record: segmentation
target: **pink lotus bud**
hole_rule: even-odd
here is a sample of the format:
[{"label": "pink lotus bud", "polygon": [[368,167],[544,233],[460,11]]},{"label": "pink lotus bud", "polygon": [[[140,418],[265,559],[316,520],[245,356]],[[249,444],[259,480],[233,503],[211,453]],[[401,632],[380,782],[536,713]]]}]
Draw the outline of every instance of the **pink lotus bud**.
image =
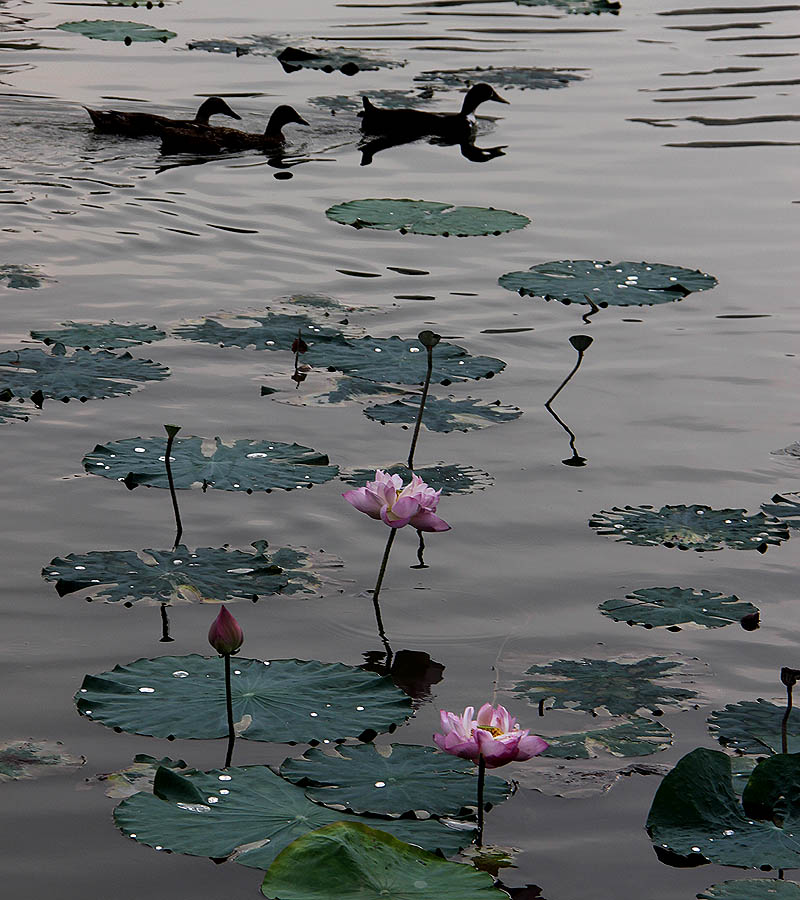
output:
[{"label": "pink lotus bud", "polygon": [[210,645],[222,656],[235,654],[241,646],[244,638],[242,630],[234,616],[223,606],[209,629],[208,638]]}]

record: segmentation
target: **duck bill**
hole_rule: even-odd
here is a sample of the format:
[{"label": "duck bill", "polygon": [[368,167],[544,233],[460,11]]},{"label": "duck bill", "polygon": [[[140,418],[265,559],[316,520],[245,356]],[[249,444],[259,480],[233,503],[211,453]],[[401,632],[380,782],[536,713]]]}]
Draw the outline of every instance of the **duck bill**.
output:
[{"label": "duck bill", "polygon": [[298,124],[304,125],[310,127],[310,123],[300,116],[298,115],[296,119],[294,121]]},{"label": "duck bill", "polygon": [[510,104],[510,101],[502,97],[494,91],[493,95],[490,99],[494,100],[494,101],[506,104]]}]

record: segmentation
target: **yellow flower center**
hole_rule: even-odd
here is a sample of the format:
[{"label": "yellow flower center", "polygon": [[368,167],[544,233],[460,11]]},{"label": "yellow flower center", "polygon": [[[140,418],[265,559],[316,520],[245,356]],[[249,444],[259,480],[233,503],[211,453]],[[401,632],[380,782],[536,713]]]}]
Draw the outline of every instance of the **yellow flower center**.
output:
[{"label": "yellow flower center", "polygon": [[493,737],[498,737],[502,736],[504,732],[498,728],[493,726],[483,725],[478,725],[479,729],[489,732]]}]

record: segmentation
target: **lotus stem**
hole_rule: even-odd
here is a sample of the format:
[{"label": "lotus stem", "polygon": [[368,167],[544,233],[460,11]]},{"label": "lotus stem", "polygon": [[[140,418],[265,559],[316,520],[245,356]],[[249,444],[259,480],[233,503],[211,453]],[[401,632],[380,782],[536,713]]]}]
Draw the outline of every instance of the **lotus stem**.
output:
[{"label": "lotus stem", "polygon": [[425,569],[429,567],[424,560],[425,543],[423,533],[421,530],[417,529],[418,543],[417,554],[418,564],[411,566],[412,569]]},{"label": "lotus stem", "polygon": [[787,706],[781,724],[781,734],[782,754],[788,753],[788,722],[793,705],[793,688],[800,677],[800,670],[792,669],[788,667],[783,667],[780,674],[781,680],[787,688]]},{"label": "lotus stem", "polygon": [[433,349],[440,340],[440,336],[430,331],[422,331],[417,337],[426,349],[427,359],[426,375],[421,396],[407,463],[409,469],[413,475],[414,461],[414,455],[421,426],[424,409],[428,394],[433,368]]},{"label": "lotus stem", "polygon": [[231,687],[230,654],[224,654],[225,674],[226,703],[228,730],[228,743],[224,768],[228,768],[231,764],[235,740],[235,736],[232,706]]},{"label": "lotus stem", "polygon": [[170,625],[167,610],[167,604],[163,602],[160,606],[161,619],[162,625],[162,635],[159,642],[172,642],[174,639],[170,637],[169,629]]},{"label": "lotus stem", "polygon": [[171,498],[176,524],[176,534],[173,547],[173,550],[177,548],[180,542],[183,530],[177,499],[171,467],[170,457],[174,439],[181,426],[168,425],[164,425],[168,435],[165,454],[165,464]]},{"label": "lotus stem", "polygon": [[398,529],[390,528],[390,533],[387,540],[380,567],[375,587],[372,593],[372,598],[378,632],[379,636],[385,647],[387,655],[387,670],[391,665],[392,651],[387,639],[383,623],[379,602],[379,597],[388,562],[390,552]]},{"label": "lotus stem", "polygon": [[484,815],[484,787],[486,766],[484,757],[480,753],[478,763],[477,816],[478,814],[476,844],[477,848],[481,849],[483,841]]}]

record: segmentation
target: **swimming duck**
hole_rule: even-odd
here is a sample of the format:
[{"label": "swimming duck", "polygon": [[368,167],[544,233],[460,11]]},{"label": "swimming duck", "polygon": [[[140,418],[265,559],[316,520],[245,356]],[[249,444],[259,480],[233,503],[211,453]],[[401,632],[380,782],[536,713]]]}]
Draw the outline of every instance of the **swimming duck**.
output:
[{"label": "swimming duck", "polygon": [[232,110],[222,98],[214,96],[206,99],[199,108],[193,120],[172,119],[168,117],[150,113],[109,110],[97,110],[85,107],[91,118],[97,132],[135,136],[159,135],[164,127],[182,128],[180,127],[208,126],[211,115],[221,114],[239,120],[240,116]]},{"label": "swimming duck", "polygon": [[504,103],[510,102],[498,95],[492,86],[486,83],[479,83],[471,87],[464,98],[461,110],[456,113],[438,113],[407,108],[389,109],[376,107],[367,97],[362,97],[364,109],[358,114],[362,120],[361,125],[362,131],[372,134],[410,136],[435,135],[456,139],[468,136],[475,128],[476,122],[474,113],[479,105],[488,100]]},{"label": "swimming duck", "polygon": [[310,125],[294,108],[288,105],[280,105],[272,112],[264,133],[249,133],[230,128],[209,126],[202,129],[191,124],[187,127],[179,128],[163,128],[161,151],[167,154],[184,152],[205,153],[216,153],[249,149],[272,150],[280,150],[286,141],[281,128],[290,123]]}]

